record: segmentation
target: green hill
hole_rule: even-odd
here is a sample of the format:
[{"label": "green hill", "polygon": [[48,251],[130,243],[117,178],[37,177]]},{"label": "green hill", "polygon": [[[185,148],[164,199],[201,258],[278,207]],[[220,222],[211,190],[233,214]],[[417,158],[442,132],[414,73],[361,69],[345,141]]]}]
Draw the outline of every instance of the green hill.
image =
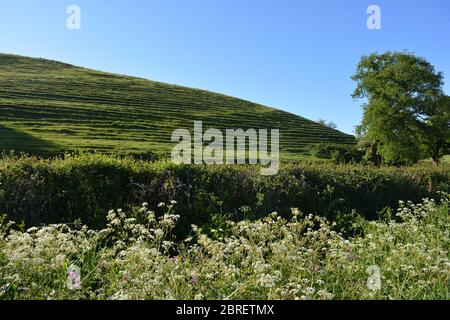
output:
[{"label": "green hill", "polygon": [[0,54],[0,150],[13,150],[46,155],[67,151],[84,150],[95,150],[107,153],[128,154],[145,154],[149,152],[160,154],[168,154],[173,145],[170,141],[172,131],[177,128],[185,128],[192,130],[194,120],[203,120],[203,128],[212,127],[221,129],[230,128],[280,128],[280,148],[285,159],[295,157],[303,152],[306,145],[313,143],[324,142],[349,144],[355,142],[353,137],[304,118],[279,110],[220,94],[126,76],[102,72],[53,61],[6,54]]}]

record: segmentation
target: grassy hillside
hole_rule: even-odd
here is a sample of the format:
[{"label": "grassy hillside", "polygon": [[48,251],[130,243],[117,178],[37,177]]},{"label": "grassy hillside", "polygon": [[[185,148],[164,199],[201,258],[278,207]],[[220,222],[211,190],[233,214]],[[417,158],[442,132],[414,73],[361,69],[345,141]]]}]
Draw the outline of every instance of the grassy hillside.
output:
[{"label": "grassy hillside", "polygon": [[13,150],[48,155],[65,151],[86,150],[95,150],[108,153],[127,154],[144,154],[148,152],[167,154],[173,145],[170,141],[171,132],[177,128],[186,128],[192,130],[194,120],[203,120],[204,127],[227,128],[280,128],[281,150],[285,158],[297,157],[304,149],[305,145],[318,142],[353,143],[353,137],[292,114],[246,101],[210,92],[120,75],[91,70],[53,61],[4,54],[0,54],[0,150]]}]

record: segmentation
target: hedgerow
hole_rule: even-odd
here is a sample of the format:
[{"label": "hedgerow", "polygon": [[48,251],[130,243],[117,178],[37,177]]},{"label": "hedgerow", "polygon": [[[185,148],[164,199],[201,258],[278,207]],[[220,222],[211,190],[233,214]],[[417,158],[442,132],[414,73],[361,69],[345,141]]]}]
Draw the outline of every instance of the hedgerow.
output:
[{"label": "hedgerow", "polygon": [[349,213],[354,209],[361,215],[369,219],[375,219],[389,207],[395,209],[398,198],[416,202],[427,197],[435,198],[437,191],[450,192],[450,171],[448,165],[436,166],[420,166],[399,168],[389,167],[379,168],[357,165],[338,166],[323,164],[285,164],[276,176],[263,177],[255,166],[211,166],[175,165],[167,161],[152,162],[94,154],[81,154],[48,160],[25,156],[4,156],[0,161],[0,213],[6,214],[9,219],[31,225],[79,221],[93,228],[102,228],[106,222],[105,212],[111,208],[128,209],[145,201],[155,207],[159,202],[178,201],[176,212],[180,217],[176,233],[185,234],[192,223],[201,225],[208,222],[213,215],[225,215],[235,220],[264,217],[267,212],[277,211],[282,217],[288,215],[292,207],[299,208],[302,212],[319,214],[332,220],[341,213]]}]

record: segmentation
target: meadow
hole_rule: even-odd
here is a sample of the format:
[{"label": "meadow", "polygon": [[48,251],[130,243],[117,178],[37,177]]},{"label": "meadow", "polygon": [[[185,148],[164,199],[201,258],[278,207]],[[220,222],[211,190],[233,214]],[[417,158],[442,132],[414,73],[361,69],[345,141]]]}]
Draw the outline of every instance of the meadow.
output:
[{"label": "meadow", "polygon": [[[54,61],[0,54],[0,138],[0,211],[0,299],[354,299],[450,299],[449,226],[450,165],[448,156],[439,164],[426,160],[410,166],[377,166],[363,159],[363,151],[356,149],[356,138],[293,114],[220,94],[87,69]],[[259,165],[177,165],[167,159],[173,144],[170,137],[174,129],[190,129],[196,120],[203,121],[203,126],[222,130],[233,128],[280,129],[281,168],[275,176],[261,176]]]},{"label": "meadow", "polygon": [[[265,299],[449,299],[450,263],[448,252],[450,240],[449,233],[448,195],[443,194],[439,202],[425,199],[419,204],[401,202],[393,218],[380,221],[358,220],[359,234],[348,238],[335,229],[335,225],[322,217],[303,214],[295,207],[288,218],[282,218],[276,212],[256,221],[224,221],[220,228],[205,230],[192,224],[190,235],[176,242],[170,235],[180,217],[172,212],[177,206],[176,201],[161,203],[153,209],[145,203],[135,211],[110,210],[107,215],[108,223],[104,229],[96,230],[64,224],[50,225],[22,230],[12,222],[3,221],[0,225],[0,298],[9,299]],[[79,273],[67,273],[74,266],[80,269]]]}]

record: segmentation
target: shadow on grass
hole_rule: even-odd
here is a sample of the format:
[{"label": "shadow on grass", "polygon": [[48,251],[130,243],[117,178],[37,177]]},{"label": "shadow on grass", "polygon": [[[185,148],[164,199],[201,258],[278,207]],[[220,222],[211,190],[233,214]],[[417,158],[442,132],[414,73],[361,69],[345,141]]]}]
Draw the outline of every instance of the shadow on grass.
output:
[{"label": "shadow on grass", "polygon": [[51,156],[59,154],[60,149],[57,144],[41,139],[35,137],[31,135],[15,129],[10,128],[0,124],[0,152],[9,152],[13,151],[19,153],[23,152],[26,153],[41,156]]}]

